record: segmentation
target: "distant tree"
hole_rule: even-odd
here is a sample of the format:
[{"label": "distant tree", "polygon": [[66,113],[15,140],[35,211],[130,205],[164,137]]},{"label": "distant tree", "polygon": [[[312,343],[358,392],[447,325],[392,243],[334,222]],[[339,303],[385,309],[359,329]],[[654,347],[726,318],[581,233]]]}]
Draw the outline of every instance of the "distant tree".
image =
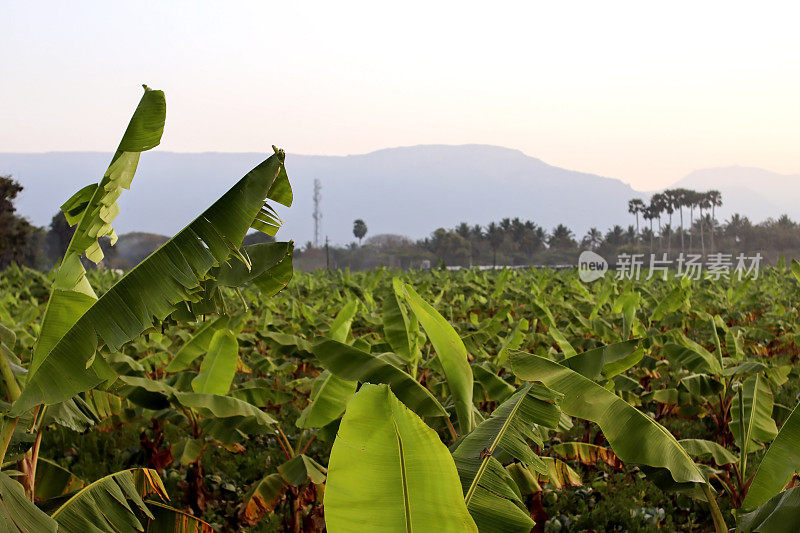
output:
[{"label": "distant tree", "polygon": [[603,236],[600,230],[595,227],[591,227],[588,231],[586,235],[582,238],[581,244],[584,248],[588,248],[592,250],[596,250],[603,242]]},{"label": "distant tree", "polygon": [[720,191],[716,190],[711,190],[707,193],[709,202],[711,206],[711,251],[713,252],[715,247],[714,244],[714,229],[716,225],[715,208],[722,206],[722,196]]},{"label": "distant tree", "polygon": [[704,193],[698,193],[698,204],[700,220],[700,226],[701,248],[702,255],[705,256],[705,246],[704,235],[706,219],[703,215],[703,210],[708,209],[712,207],[711,200],[711,196],[708,191]]},{"label": "distant tree", "polygon": [[678,208],[680,217],[680,227],[681,249],[682,253],[684,250],[684,227],[683,208],[689,205],[688,200],[689,202],[690,191],[684,188],[671,189],[675,205]]},{"label": "distant tree", "polygon": [[628,201],[628,212],[634,215],[636,220],[636,233],[639,234],[639,214],[643,213],[646,207],[642,199],[635,198]]},{"label": "distant tree", "polygon": [[659,247],[661,247],[662,223],[661,219],[662,215],[667,209],[667,197],[662,193],[655,193],[650,200],[650,205],[651,215],[658,220]]},{"label": "distant tree", "polygon": [[366,223],[361,219],[355,219],[353,227],[353,233],[355,237],[359,240],[359,246],[363,238],[367,233],[368,229]]},{"label": "distant tree", "polygon": [[696,191],[690,190],[686,190],[686,204],[690,211],[690,217],[689,248],[691,249],[693,246],[694,224],[694,210],[699,207],[702,199],[702,194]]},{"label": "distant tree", "polygon": [[[643,218],[648,221],[650,226],[648,231],[647,236],[649,236],[650,246],[650,250],[652,253],[653,245],[653,238],[654,234],[653,229],[653,220],[658,217],[655,209],[652,204],[645,207],[643,211]],[[645,232],[642,232],[643,237]]]},{"label": "distant tree", "polygon": [[466,222],[462,222],[456,227],[454,231],[460,236],[465,239],[470,239],[471,235],[471,228]]},{"label": "distant tree", "polygon": [[491,222],[486,229],[485,235],[488,240],[493,253],[493,266],[497,265],[496,257],[497,251],[504,239],[503,229],[494,222]]},{"label": "distant tree", "polygon": [[604,241],[608,246],[618,247],[624,244],[625,236],[625,232],[623,228],[618,225],[614,225],[613,228],[609,229],[605,236]]},{"label": "distant tree", "polygon": [[438,257],[440,265],[459,262],[465,259],[469,252],[469,246],[468,241],[453,230],[447,230],[443,228],[439,228],[432,233],[430,239],[426,239],[427,248]]},{"label": "distant tree", "polygon": [[674,212],[678,207],[679,200],[679,196],[675,189],[668,189],[663,192],[664,202],[664,208],[668,215],[668,223],[666,227],[667,233],[667,253],[671,252],[672,226],[672,216]]},{"label": "distant tree", "polygon": [[574,239],[574,234],[568,227],[560,223],[552,232],[548,240],[548,244],[551,249],[559,249],[563,250],[568,249],[575,248],[577,244]]},{"label": "distant tree", "polygon": [[32,245],[35,229],[27,220],[15,214],[16,209],[14,203],[18,194],[24,189],[19,183],[12,179],[10,175],[0,176],[0,268],[4,268],[12,262],[24,264],[30,264],[36,255]]}]

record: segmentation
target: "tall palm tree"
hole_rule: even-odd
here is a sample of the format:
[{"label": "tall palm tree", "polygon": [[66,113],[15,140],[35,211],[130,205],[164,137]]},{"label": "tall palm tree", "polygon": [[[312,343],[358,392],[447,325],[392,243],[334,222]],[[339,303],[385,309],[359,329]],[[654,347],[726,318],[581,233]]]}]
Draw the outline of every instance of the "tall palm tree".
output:
[{"label": "tall palm tree", "polygon": [[703,210],[711,208],[711,202],[709,192],[702,193],[698,193],[698,204],[700,220],[701,253],[705,257],[704,229],[704,219]]},{"label": "tall palm tree", "polygon": [[634,215],[636,220],[636,234],[640,233],[639,232],[639,214],[643,212],[645,208],[645,204],[643,200],[639,198],[635,198],[628,201],[628,212]]},{"label": "tall palm tree", "polygon": [[716,190],[711,190],[707,193],[712,212],[711,213],[711,251],[713,252],[715,247],[714,244],[714,229],[716,225],[715,212],[715,208],[722,205],[722,196],[720,191]]},{"label": "tall palm tree", "polygon": [[694,224],[694,210],[698,207],[700,200],[701,194],[696,191],[691,190],[687,190],[685,195],[687,207],[689,207],[690,213],[689,238],[689,245],[690,251],[693,246]]},{"label": "tall palm tree", "polygon": [[363,238],[367,233],[368,229],[366,224],[363,219],[355,219],[353,227],[353,233],[355,237],[359,239],[359,246],[360,246]]},{"label": "tall palm tree", "polygon": [[677,206],[678,198],[674,190],[670,189],[664,191],[664,209],[668,215],[668,223],[666,227],[667,235],[667,253],[669,254],[671,250],[672,222],[672,215]]},{"label": "tall palm tree", "polygon": [[662,215],[666,210],[666,196],[662,193],[656,193],[651,197],[650,204],[650,208],[655,218],[658,218],[659,240],[659,248],[661,248],[661,240],[663,234],[661,220]]},{"label": "tall palm tree", "polygon": [[643,218],[649,221],[650,225],[650,230],[649,234],[650,238],[650,250],[652,253],[653,247],[653,221],[656,217],[656,212],[652,204],[645,207],[643,211]]},{"label": "tall palm tree", "polygon": [[690,191],[684,188],[678,188],[673,190],[676,206],[678,207],[680,216],[680,227],[681,249],[682,253],[684,250],[684,236],[685,228],[684,230],[683,208],[688,206],[689,195]]}]

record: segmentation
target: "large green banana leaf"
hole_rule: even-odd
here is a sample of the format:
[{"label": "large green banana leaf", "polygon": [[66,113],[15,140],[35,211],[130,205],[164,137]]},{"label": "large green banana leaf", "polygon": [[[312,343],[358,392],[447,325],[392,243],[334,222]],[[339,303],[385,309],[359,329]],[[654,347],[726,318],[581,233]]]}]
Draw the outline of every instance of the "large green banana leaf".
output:
[{"label": "large green banana leaf", "polygon": [[[743,453],[749,453],[760,449],[763,443],[772,441],[778,432],[775,422],[771,417],[774,403],[773,396],[767,381],[757,373],[743,382],[742,387],[743,412],[739,405],[738,396],[734,398],[731,407],[731,420],[729,424],[730,429],[735,438],[736,444]],[[744,431],[744,441],[742,437],[742,427]]]},{"label": "large green banana leaf", "polygon": [[409,408],[421,416],[439,417],[448,415],[445,410],[428,390],[402,370],[384,360],[345,344],[327,338],[313,345],[312,351],[326,369],[339,378],[345,380],[376,384],[387,384],[391,386],[394,393]]},{"label": "large green banana leaf", "polygon": [[534,524],[521,501],[521,496],[516,489],[516,485],[494,453],[502,452],[544,473],[546,468],[543,462],[531,449],[528,440],[542,444],[541,437],[535,431],[536,424],[555,429],[560,419],[561,412],[557,404],[561,395],[540,385],[525,384],[494,411],[491,416],[480,424],[464,438],[454,452],[453,457],[461,480],[467,506],[481,533],[492,532],[529,532]]},{"label": "large green banana leaf", "polygon": [[35,372],[46,356],[70,328],[96,301],[97,297],[85,276],[85,270],[80,260],[81,253],[96,263],[104,257],[97,240],[102,236],[111,236],[112,244],[117,240],[110,224],[120,211],[116,201],[124,187],[129,189],[137,167],[140,153],[159,145],[163,133],[166,111],[165,97],[163,91],[151,90],[145,86],[145,91],[133,115],[116,152],[100,183],[85,187],[64,204],[62,208],[69,224],[77,226],[56,276],[45,312],[41,329],[34,351],[30,371]]},{"label": "large green banana leaf", "polygon": [[43,533],[50,532],[55,533],[58,529],[58,523],[38,508],[26,495],[21,484],[12,480],[6,473],[0,472],[0,530],[7,533]]},{"label": "large green banana leaf", "polygon": [[433,307],[422,299],[410,285],[404,284],[404,297],[427,334],[432,343],[442,367],[455,405],[461,433],[465,434],[472,430],[474,425],[473,412],[473,377],[465,346],[458,334],[442,315],[437,312]]},{"label": "large green banana leaf", "polygon": [[795,487],[774,496],[751,512],[737,514],[737,533],[796,533],[800,522],[800,487]]},{"label": "large green banana leaf", "polygon": [[569,368],[539,356],[516,351],[512,356],[512,369],[520,379],[542,382],[548,387],[565,395],[559,406],[568,415],[592,421],[599,425],[614,452],[622,461],[667,469],[674,480],[680,483],[690,482],[699,483],[706,482],[700,470],[676,439],[662,426],[611,392]]},{"label": "large green banana leaf", "polygon": [[348,405],[331,452],[324,501],[325,522],[329,533],[396,532],[431,531],[460,533],[478,531],[465,505],[457,471],[451,455],[436,433],[394,396],[387,385],[364,384]]},{"label": "large green banana leaf", "polygon": [[81,316],[42,359],[38,367],[32,371],[21,396],[11,408],[15,416],[38,404],[52,404],[67,400],[76,394],[95,387],[109,377],[101,356],[95,357],[99,344],[104,343],[111,351],[115,351],[153,325],[154,321],[166,318],[180,302],[198,299],[207,273],[236,254],[250,226],[263,226],[270,217],[264,203],[272,190],[283,191],[287,185],[281,185],[280,180],[288,180],[283,169],[284,153],[276,149],[274,154],[251,171],[194,221],[136,267],[114,285]]},{"label": "large green banana leaf", "polygon": [[800,466],[800,404],[797,405],[783,425],[761,461],[753,478],[746,496],[742,504],[742,508],[748,510],[755,509],[780,492],[786,486]]}]

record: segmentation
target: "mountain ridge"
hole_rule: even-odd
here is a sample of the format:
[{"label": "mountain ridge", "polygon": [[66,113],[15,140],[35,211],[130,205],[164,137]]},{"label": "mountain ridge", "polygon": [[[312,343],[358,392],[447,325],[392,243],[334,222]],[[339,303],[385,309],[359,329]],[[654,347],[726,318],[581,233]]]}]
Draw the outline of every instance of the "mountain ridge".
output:
[{"label": "mountain ridge", "polygon": [[[340,244],[352,242],[352,221],[357,218],[366,220],[370,235],[393,233],[421,239],[438,227],[453,227],[462,221],[484,225],[508,216],[531,220],[549,230],[563,222],[580,237],[592,225],[604,230],[615,224],[627,226],[634,221],[627,211],[627,201],[634,197],[646,197],[650,193],[636,190],[620,179],[556,167],[517,149],[483,144],[452,145],[436,144],[386,148],[362,154],[336,155],[287,154],[287,169],[294,191],[295,202],[292,209],[276,208],[286,222],[278,238],[292,238],[301,244],[313,238],[312,197],[314,178],[322,181],[323,235]],[[268,152],[172,152],[157,150],[143,154],[131,191],[125,191],[119,201],[122,212],[114,224],[119,234],[136,231],[172,235],[186,225],[255,165],[268,156]],[[25,186],[18,203],[18,211],[38,225],[47,225],[60,206],[78,188],[99,180],[112,154],[99,151],[52,151],[39,153],[0,153],[0,173],[10,173]],[[719,213],[726,217],[730,208],[750,207],[742,212],[754,219],[784,207],[766,195],[734,188],[722,194],[725,203]],[[718,185],[721,174],[706,176],[689,179],[694,173],[674,183],[678,186]]]}]

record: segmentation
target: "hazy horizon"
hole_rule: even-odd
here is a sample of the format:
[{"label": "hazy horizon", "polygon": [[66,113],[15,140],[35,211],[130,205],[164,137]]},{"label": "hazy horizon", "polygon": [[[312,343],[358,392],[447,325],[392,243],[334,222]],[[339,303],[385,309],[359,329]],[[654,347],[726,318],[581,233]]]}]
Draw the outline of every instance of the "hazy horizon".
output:
[{"label": "hazy horizon", "polygon": [[161,150],[179,152],[263,152],[275,143],[291,153],[322,155],[362,154],[394,146],[482,144],[512,147],[555,166],[617,178],[642,191],[663,188],[697,169],[738,165],[768,169],[781,174],[800,174],[796,147],[800,142],[799,70],[793,56],[800,43],[787,2],[761,6],[758,11],[723,3],[672,3],[669,8],[632,2],[537,5],[510,3],[499,6],[404,3],[401,8],[369,3],[279,5],[249,2],[201,4],[183,2],[120,4],[43,2],[26,4],[6,3],[0,25],[6,82],[0,88],[0,150],[6,152],[113,151],[144,83],[165,91],[169,107]]}]

